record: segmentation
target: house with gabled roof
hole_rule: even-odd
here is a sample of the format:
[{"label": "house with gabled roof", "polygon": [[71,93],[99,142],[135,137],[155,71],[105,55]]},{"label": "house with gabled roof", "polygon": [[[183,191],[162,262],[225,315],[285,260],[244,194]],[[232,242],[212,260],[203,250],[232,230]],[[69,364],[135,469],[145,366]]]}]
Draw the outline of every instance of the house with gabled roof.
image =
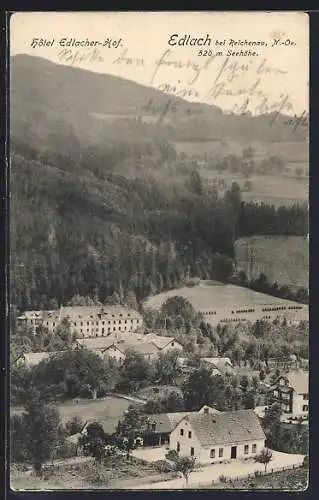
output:
[{"label": "house with gabled roof", "polygon": [[189,412],[172,412],[157,414],[151,414],[147,416],[148,437],[146,437],[145,442],[146,443],[154,445],[158,445],[169,444],[170,440],[170,436],[172,432],[178,423],[185,417],[189,415],[196,414],[215,414],[220,412],[216,409],[205,404],[199,411]]},{"label": "house with gabled roof", "polygon": [[284,413],[294,416],[303,416],[308,414],[309,400],[309,373],[298,369],[297,371],[292,371],[280,377],[272,390],[274,398],[281,406]]},{"label": "house with gabled roof", "polygon": [[169,446],[171,450],[175,450],[182,456],[192,456],[196,458],[199,463],[204,464],[221,462],[239,458],[251,458],[257,455],[265,446],[266,437],[260,424],[259,418],[253,410],[241,410],[237,411],[214,413],[192,413],[184,416],[176,425],[170,435],[170,439]]},{"label": "house with gabled roof", "polygon": [[205,358],[201,358],[201,365],[208,369],[212,374],[213,375],[217,375],[219,374],[223,375],[227,373],[232,373],[233,371],[233,366],[231,361],[229,357],[203,357]]},{"label": "house with gabled roof", "polygon": [[183,348],[181,344],[173,337],[169,337],[152,334],[148,334],[144,336],[146,341],[148,342],[152,342],[161,352],[166,353],[174,350],[183,351]]}]

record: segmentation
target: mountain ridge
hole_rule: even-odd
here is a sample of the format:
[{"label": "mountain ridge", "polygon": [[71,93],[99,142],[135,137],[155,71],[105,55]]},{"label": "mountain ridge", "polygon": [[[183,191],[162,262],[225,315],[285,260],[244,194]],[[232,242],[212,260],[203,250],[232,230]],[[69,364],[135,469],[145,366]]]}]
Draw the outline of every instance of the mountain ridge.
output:
[{"label": "mountain ridge", "polygon": [[[160,129],[162,137],[175,141],[186,140],[195,133],[198,140],[219,140],[228,137],[241,141],[248,142],[255,138],[266,141],[305,141],[305,130],[289,128],[286,124],[291,117],[278,113],[272,113],[253,116],[248,113],[240,115],[224,113],[220,107],[205,103],[192,102],[172,94],[168,94],[149,86],[142,85],[128,79],[108,74],[94,72],[81,68],[56,63],[40,57],[22,54],[11,56],[11,115],[13,135],[19,135],[19,128],[22,120],[29,121],[30,130],[35,129],[38,134],[38,122],[42,120],[44,128],[52,129],[52,121],[62,117],[74,128],[81,139],[84,130],[80,131],[79,122],[83,122],[83,129],[92,128],[92,135],[98,130],[111,128],[102,115],[111,120],[139,120],[144,117],[153,117],[155,122],[148,122],[148,132],[154,137]],[[93,114],[101,115],[98,120]],[[140,129],[136,134],[137,138],[141,133]]]}]

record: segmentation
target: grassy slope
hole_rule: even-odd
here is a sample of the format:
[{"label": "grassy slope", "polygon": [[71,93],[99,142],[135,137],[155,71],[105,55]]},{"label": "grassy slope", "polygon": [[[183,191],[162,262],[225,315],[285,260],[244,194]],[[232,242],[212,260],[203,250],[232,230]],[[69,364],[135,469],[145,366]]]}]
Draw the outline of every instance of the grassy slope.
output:
[{"label": "grassy slope", "polygon": [[[77,404],[73,402],[68,402],[56,405],[60,414],[62,422],[65,422],[75,416],[80,417],[83,421],[90,420],[96,420],[103,424],[105,431],[110,433],[114,432],[117,424],[124,412],[132,403],[131,401],[121,398],[108,397],[94,401],[93,400],[81,401]],[[11,411],[12,415],[20,412],[20,410],[12,408]]]},{"label": "grassy slope", "polygon": [[295,304],[293,302],[263,294],[243,287],[232,285],[215,284],[213,285],[209,284],[205,281],[201,281],[200,284],[192,287],[183,287],[167,291],[148,298],[145,305],[147,307],[156,309],[160,307],[168,298],[176,296],[181,296],[190,301],[195,309],[199,311],[212,310],[212,309],[237,307],[271,304],[286,305]]},{"label": "grassy slope", "polygon": [[253,278],[257,278],[260,273],[264,273],[270,282],[278,281],[281,286],[285,284],[291,287],[309,287],[309,247],[307,239],[297,236],[255,236],[251,237],[241,238],[235,242],[235,246],[236,264],[238,269],[244,269],[247,275],[249,274],[249,252],[254,256],[255,264],[252,268]]}]

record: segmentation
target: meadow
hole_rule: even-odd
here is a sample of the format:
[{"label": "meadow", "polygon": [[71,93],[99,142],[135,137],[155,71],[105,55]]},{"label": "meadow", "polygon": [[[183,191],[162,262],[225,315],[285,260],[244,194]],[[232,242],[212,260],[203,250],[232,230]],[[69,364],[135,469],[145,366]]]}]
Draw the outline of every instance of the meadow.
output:
[{"label": "meadow", "polygon": [[[285,309],[285,317],[290,320],[300,321],[308,319],[308,307],[289,300],[279,298],[268,295],[246,288],[235,285],[206,281],[201,281],[197,286],[186,286],[167,291],[148,298],[145,303],[145,308],[155,309],[156,310],[160,309],[167,299],[176,296],[182,296],[190,302],[196,311],[203,313],[206,322],[215,325],[226,320],[228,321],[237,320],[236,318],[247,319],[250,321],[255,321],[267,315],[274,319]],[[273,310],[265,312],[264,307],[273,308]]]},{"label": "meadow", "polygon": [[[279,285],[288,285],[292,290],[301,287],[309,288],[309,244],[306,238],[299,236],[252,236],[238,239],[234,245],[236,265],[238,270],[244,270],[249,279],[256,279],[262,273],[266,275],[269,282],[273,282],[277,281]],[[253,264],[249,263],[253,258]]]},{"label": "meadow", "polygon": [[[288,206],[296,202],[303,202],[308,199],[309,183],[309,148],[307,143],[293,142],[286,143],[264,142],[255,142],[245,145],[238,142],[224,140],[226,141],[188,142],[175,142],[174,146],[177,152],[192,156],[198,160],[202,177],[210,183],[220,180],[225,180],[224,190],[230,189],[232,182],[237,182],[242,191],[242,197],[244,201],[261,202],[277,206],[282,205]],[[276,174],[272,173],[265,175],[251,175],[247,178],[241,173],[236,173],[225,171],[220,173],[206,166],[205,154],[209,157],[209,165],[231,155],[242,156],[243,148],[251,145],[254,149],[254,160],[258,162],[276,155],[285,162],[283,170]],[[248,178],[252,182],[252,187],[250,191],[245,190],[244,185]],[[300,175],[296,175],[296,168],[303,170]]]},{"label": "meadow", "polygon": [[222,158],[230,154],[237,155],[241,155],[244,147],[251,146],[255,149],[255,158],[259,159],[273,155],[283,158],[288,163],[309,163],[309,145],[305,142],[251,142],[248,144],[242,144],[242,143],[226,139],[225,141],[213,141],[191,142],[174,142],[173,145],[178,153],[184,153],[188,155],[197,155],[201,156],[205,154],[212,154],[217,158]]},{"label": "meadow", "polygon": [[[101,423],[105,431],[110,434],[114,432],[119,421],[132,402],[123,398],[108,396],[107,397],[95,400],[78,400],[78,404],[75,400],[57,404],[56,406],[59,412],[62,422],[64,423],[76,416],[82,419],[83,422],[90,421],[97,421]],[[12,415],[21,413],[21,408],[12,408],[11,413]]]}]

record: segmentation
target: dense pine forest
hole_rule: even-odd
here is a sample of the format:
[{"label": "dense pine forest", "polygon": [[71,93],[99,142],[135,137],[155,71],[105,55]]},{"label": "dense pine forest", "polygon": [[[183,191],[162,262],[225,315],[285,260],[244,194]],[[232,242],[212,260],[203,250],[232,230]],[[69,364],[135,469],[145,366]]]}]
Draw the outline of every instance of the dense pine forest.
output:
[{"label": "dense pine forest", "polygon": [[[238,237],[257,234],[307,235],[308,210],[306,205],[295,204],[289,208],[242,202],[239,186],[234,182],[230,189],[220,194],[215,187],[205,185],[193,162],[185,162],[182,174],[177,153],[168,143],[108,143],[102,146],[76,146],[64,135],[59,147],[39,151],[24,142],[13,141],[11,169],[11,262],[12,302],[21,309],[49,307],[54,298],[61,305],[77,294],[99,298],[102,302],[115,291],[122,297],[124,292],[133,291],[139,301],[147,296],[179,285],[192,276],[227,281],[234,273],[233,244]],[[133,179],[119,173],[127,162],[141,166]],[[142,168],[152,162],[153,168]],[[158,177],[158,168],[165,174]]]}]

